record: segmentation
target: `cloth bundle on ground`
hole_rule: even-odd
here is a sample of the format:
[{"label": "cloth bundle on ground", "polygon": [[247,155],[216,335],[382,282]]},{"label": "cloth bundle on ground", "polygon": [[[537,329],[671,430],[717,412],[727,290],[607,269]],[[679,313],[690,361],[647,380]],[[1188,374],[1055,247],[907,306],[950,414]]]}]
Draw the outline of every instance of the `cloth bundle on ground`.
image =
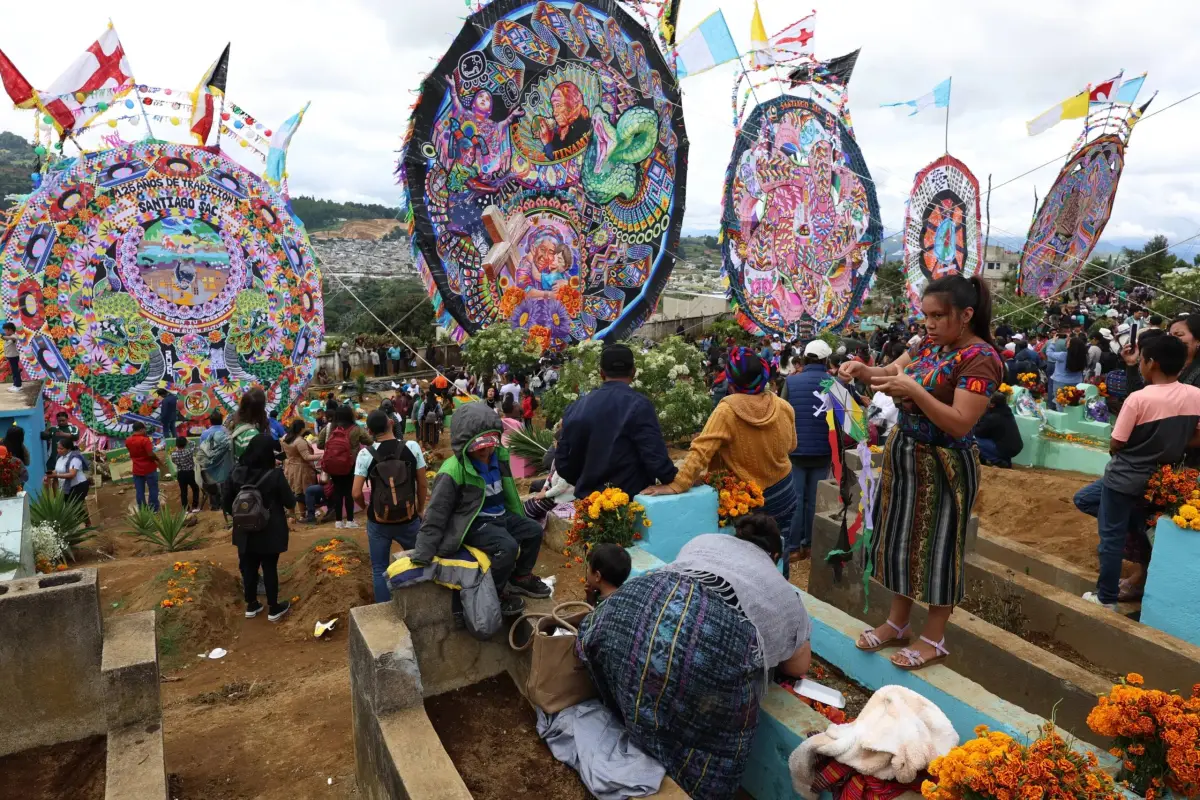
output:
[{"label": "cloth bundle on ground", "polygon": [[454,556],[435,556],[429,565],[416,565],[406,552],[391,563],[386,572],[390,589],[393,593],[406,587],[430,580],[439,585],[459,591],[464,623],[471,635],[480,640],[487,640],[501,629],[502,621],[499,600],[490,571],[491,564],[486,552],[465,545]]},{"label": "cloth bundle on ground", "polygon": [[537,708],[537,732],[546,742],[555,758],[576,770],[587,789],[599,800],[619,800],[630,797],[643,797],[658,792],[666,772],[664,766],[631,741],[629,734],[619,720],[598,700],[589,700],[549,715]]},{"label": "cloth bundle on ground", "polygon": [[936,758],[946,754],[959,743],[959,738],[951,723],[936,705],[920,695],[901,686],[890,685],[882,687],[874,693],[856,720],[847,724],[832,725],[824,732],[806,739],[789,757],[789,766],[795,790],[807,800],[815,800],[819,793],[812,788],[817,775],[817,763],[823,757],[831,758],[865,776],[909,784]]}]

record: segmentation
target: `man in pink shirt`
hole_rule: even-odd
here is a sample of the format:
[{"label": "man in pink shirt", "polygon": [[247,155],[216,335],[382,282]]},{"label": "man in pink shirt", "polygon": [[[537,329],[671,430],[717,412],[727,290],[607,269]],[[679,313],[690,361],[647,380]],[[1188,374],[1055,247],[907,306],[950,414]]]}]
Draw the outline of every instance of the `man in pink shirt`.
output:
[{"label": "man in pink shirt", "polygon": [[1148,481],[1160,466],[1182,462],[1186,448],[1200,446],[1200,389],[1179,383],[1177,378],[1187,359],[1186,345],[1172,336],[1158,335],[1142,339],[1139,368],[1146,385],[1128,396],[1113,427],[1110,445],[1112,456],[1102,479],[1079,490],[1073,499],[1078,509],[1098,519],[1100,569],[1096,592],[1087,592],[1083,599],[1115,609],[1119,596],[1119,587],[1126,533],[1143,534],[1147,513],[1142,498]]}]

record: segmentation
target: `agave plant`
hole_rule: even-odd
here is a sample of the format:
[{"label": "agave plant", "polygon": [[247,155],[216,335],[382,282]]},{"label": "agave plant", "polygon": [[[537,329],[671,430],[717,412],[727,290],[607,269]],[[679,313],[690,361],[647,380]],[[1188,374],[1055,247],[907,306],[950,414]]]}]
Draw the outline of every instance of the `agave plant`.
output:
[{"label": "agave plant", "polygon": [[145,544],[159,548],[167,552],[175,552],[192,548],[198,544],[195,536],[197,528],[187,526],[187,513],[182,509],[176,512],[164,508],[157,512],[143,506],[127,516],[126,520],[130,527],[129,535]]},{"label": "agave plant", "polygon": [[548,450],[554,443],[554,434],[552,430],[546,429],[534,429],[532,430],[510,430],[505,433],[505,444],[513,455],[521,458],[532,464],[541,464]]},{"label": "agave plant", "polygon": [[29,504],[31,524],[35,526],[42,524],[49,525],[57,532],[65,548],[66,554],[74,560],[74,548],[94,538],[97,528],[87,525],[88,518],[86,508],[82,501],[69,497],[53,486],[48,486]]}]

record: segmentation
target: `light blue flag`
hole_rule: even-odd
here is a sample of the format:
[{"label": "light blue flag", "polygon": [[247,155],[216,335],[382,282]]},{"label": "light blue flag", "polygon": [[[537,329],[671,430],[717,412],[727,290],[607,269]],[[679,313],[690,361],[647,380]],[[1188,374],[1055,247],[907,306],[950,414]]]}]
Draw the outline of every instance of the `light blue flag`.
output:
[{"label": "light blue flag", "polygon": [[704,20],[676,45],[676,70],[678,79],[698,74],[720,64],[737,59],[739,53],[722,12],[718,10]]},{"label": "light blue flag", "polygon": [[1124,81],[1117,92],[1113,102],[1117,103],[1132,105],[1135,101],[1146,79],[1146,74],[1144,73],[1137,77]]},{"label": "light blue flag", "polygon": [[911,116],[930,107],[945,108],[949,105],[951,89],[951,77],[939,84],[929,93],[914,100],[887,104],[882,104],[881,107],[911,106],[914,110],[908,115]]}]

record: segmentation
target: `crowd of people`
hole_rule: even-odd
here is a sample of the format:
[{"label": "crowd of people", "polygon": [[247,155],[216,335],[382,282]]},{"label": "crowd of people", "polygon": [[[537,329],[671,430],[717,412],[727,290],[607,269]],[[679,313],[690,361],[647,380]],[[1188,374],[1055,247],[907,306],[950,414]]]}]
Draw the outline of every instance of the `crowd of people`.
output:
[{"label": "crowd of people", "polygon": [[[552,356],[531,375],[474,376],[453,369],[427,382],[407,382],[376,410],[364,415],[332,392],[313,420],[270,412],[262,389],[248,391],[232,415],[213,412],[197,440],[178,433],[170,390],[162,390],[165,435],[159,444],[139,422],[127,441],[138,504],[158,509],[158,470],[165,453],[175,467],[183,509],[197,510],[205,500],[228,517],[242,575],[246,616],[280,620],[290,608],[279,596],[279,557],[287,550],[290,523],[332,519],[338,529],[357,528],[356,513],[365,512],[374,597],[390,599],[386,570],[397,547],[419,566],[471,547],[487,556],[502,616],[519,616],[527,598],[547,598],[552,589],[534,574],[548,514],[557,505],[610,488],[631,497],[685,493],[715,470],[762,488],[763,508],[735,520],[732,537],[701,530],[663,570],[634,578],[626,550],[603,544],[588,551],[584,581],[596,610],[580,625],[577,652],[605,705],[617,711],[636,741],[695,797],[728,797],[741,780],[767,669],[802,678],[808,669],[810,625],[803,604],[786,579],[791,564],[810,557],[818,484],[829,475],[837,441],[819,410],[828,381],[838,381],[867,408],[869,441],[882,447],[883,464],[869,543],[876,581],[893,594],[887,620],[857,638],[860,650],[896,649],[890,661],[900,670],[919,670],[950,655],[944,632],[952,609],[963,601],[967,530],[985,465],[1009,466],[1024,444],[1005,390],[1034,374],[1052,409],[1058,388],[1102,382],[1113,419],[1111,459],[1103,477],[1078,492],[1075,505],[1097,519],[1101,568],[1096,589],[1084,598],[1106,606],[1139,596],[1145,571],[1121,581],[1122,558],[1148,550],[1141,494],[1157,467],[1197,458],[1200,439],[1200,315],[1165,320],[1140,307],[1149,298],[1091,294],[1046,306],[1043,320],[1020,331],[993,317],[989,288],[982,279],[951,276],[929,282],[922,295],[922,319],[893,320],[840,337],[766,338],[752,348],[708,335],[696,343],[704,353],[714,408],[682,460],[672,460],[652,400],[635,389],[637,355],[626,343],[607,344],[599,356],[600,385],[566,408],[544,462],[549,474],[521,500],[504,435],[534,425],[541,394],[560,379]],[[64,415],[43,436],[52,447],[47,471],[72,497],[87,494],[86,464],[75,445],[75,432]],[[396,373],[417,360],[407,349],[361,338],[340,347],[344,380],[354,366],[369,365],[377,377]],[[432,480],[427,479],[429,452],[447,439],[450,451]],[[663,635],[686,644],[664,660],[647,642]],[[914,602],[930,606],[919,636],[910,622]],[[11,429],[3,445],[28,460],[21,436]],[[654,703],[640,696],[651,685]]]}]

